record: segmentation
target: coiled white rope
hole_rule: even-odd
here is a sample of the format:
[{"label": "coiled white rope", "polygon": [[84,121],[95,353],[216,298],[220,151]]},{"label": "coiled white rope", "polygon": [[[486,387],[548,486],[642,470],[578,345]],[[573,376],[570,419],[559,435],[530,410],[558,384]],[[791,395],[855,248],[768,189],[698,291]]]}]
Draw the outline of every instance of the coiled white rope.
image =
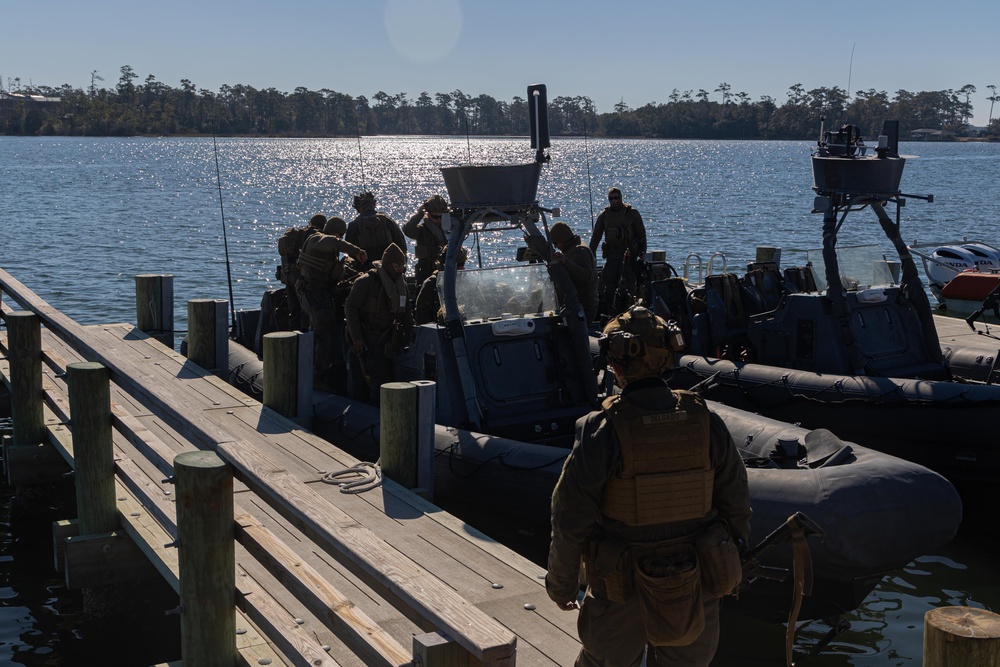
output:
[{"label": "coiled white rope", "polygon": [[[321,480],[325,483],[339,485],[341,493],[356,494],[366,492],[382,485],[382,472],[378,463],[362,462],[356,465],[337,471],[327,473],[322,476]],[[344,480],[340,478],[351,474],[355,478]]]}]

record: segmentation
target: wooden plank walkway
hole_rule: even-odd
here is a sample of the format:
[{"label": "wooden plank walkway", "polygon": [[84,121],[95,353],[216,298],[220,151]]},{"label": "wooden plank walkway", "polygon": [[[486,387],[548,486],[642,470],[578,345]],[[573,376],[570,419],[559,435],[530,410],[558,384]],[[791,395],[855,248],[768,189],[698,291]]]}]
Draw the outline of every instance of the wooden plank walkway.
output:
[{"label": "wooden plank walkway", "polygon": [[322,480],[324,473],[353,466],[359,461],[245,395],[127,324],[81,327],[42,302],[29,304],[43,318],[44,382],[50,438],[71,462],[72,442],[64,425],[69,421],[65,366],[76,361],[98,361],[111,369],[115,424],[116,467],[120,483],[119,510],[123,530],[132,536],[164,577],[176,585],[177,551],[164,547],[177,532],[169,476],[174,455],[198,448],[215,450],[236,468],[237,582],[242,619],[241,654],[248,665],[279,653],[287,664],[336,665],[405,664],[411,660],[414,637],[441,630],[484,664],[570,665],[579,649],[574,615],[560,611],[548,600],[543,587],[544,570],[388,479],[380,488],[362,494],[346,494]]}]

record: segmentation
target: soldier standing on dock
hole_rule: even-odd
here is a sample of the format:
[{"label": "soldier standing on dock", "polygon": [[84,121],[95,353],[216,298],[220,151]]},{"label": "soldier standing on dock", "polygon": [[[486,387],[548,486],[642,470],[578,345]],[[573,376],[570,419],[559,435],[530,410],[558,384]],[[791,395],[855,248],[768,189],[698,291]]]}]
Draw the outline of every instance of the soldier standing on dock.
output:
[{"label": "soldier standing on dock", "polygon": [[751,512],[746,468],[725,425],[695,393],[670,390],[661,374],[674,366],[674,353],[682,347],[679,331],[643,307],[636,306],[607,324],[600,343],[622,392],[605,400],[601,408],[577,421],[575,445],[566,460],[552,497],[552,535],[546,580],[547,593],[563,610],[576,610],[583,562],[587,586],[578,621],[582,649],[575,663],[578,667],[639,666],[645,649],[646,665],[709,666],[718,646],[720,597],[732,592],[741,582],[741,566],[737,545],[749,537]]}]

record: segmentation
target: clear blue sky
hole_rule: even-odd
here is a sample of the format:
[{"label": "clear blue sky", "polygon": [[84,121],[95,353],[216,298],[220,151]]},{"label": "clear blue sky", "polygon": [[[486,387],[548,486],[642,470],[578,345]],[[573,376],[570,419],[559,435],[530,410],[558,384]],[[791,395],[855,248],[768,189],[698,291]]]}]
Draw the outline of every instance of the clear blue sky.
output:
[{"label": "clear blue sky", "polygon": [[920,92],[975,86],[973,124],[985,125],[990,108],[988,84],[1000,85],[1000,2],[993,0],[934,2],[927,0],[876,0],[821,3],[810,0],[653,0],[606,2],[588,0],[176,0],[165,2],[107,0],[8,0],[0,2],[3,30],[0,40],[0,71],[5,89],[16,76],[25,84],[87,88],[94,70],[113,88],[124,65],[130,65],[143,82],[149,75],[175,88],[183,78],[216,92],[224,83],[291,91],[300,86],[313,90],[327,88],[354,96],[406,92],[413,100],[423,91],[486,94],[508,102],[534,82],[547,83],[550,97],[588,95],[604,113],[621,99],[631,106],[667,101],[672,89],[713,92],[723,82],[756,100],[766,94],[783,104],[789,87],[800,83],[807,89],[837,86],[846,89]]}]

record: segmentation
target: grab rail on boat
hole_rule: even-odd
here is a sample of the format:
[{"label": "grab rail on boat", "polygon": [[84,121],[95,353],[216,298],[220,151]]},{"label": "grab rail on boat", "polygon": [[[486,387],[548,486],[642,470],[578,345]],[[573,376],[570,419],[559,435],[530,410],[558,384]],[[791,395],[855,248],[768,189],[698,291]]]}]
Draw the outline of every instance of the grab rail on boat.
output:
[{"label": "grab rail on boat", "polygon": [[727,273],[727,259],[724,253],[720,251],[715,251],[712,255],[709,260],[708,267],[708,275],[715,275],[714,267],[714,263],[717,258],[721,258],[722,264],[722,269],[721,273]]},{"label": "grab rail on boat", "polygon": [[686,284],[692,284],[689,277],[689,272],[692,265],[690,260],[695,257],[696,261],[695,265],[698,270],[698,279],[697,284],[701,285],[704,281],[704,266],[700,257],[697,253],[691,252],[686,256],[683,268],[683,278]]}]

